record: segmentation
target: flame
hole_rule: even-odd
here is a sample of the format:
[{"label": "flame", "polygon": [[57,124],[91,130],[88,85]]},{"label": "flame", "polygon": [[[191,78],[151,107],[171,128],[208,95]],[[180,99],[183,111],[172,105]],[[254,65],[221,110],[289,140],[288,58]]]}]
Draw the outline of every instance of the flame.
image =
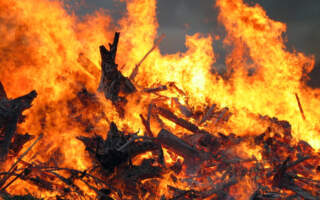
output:
[{"label": "flame", "polygon": [[[117,56],[117,62],[123,74],[129,76],[135,66],[153,46],[154,42],[157,38],[156,0],[126,0],[127,12],[118,23],[102,11],[97,12],[81,20],[66,11],[62,2],[55,0],[0,0],[0,35],[2,39],[0,46],[0,79],[10,97],[15,97],[34,89],[40,94],[34,102],[32,108],[26,111],[27,120],[19,126],[19,132],[28,132],[34,135],[44,134],[44,139],[25,160],[46,162],[58,152],[61,156],[55,161],[62,167],[68,167],[84,170],[93,166],[83,144],[75,136],[89,135],[88,127],[93,126],[93,133],[105,137],[109,122],[113,121],[128,132],[135,132],[143,128],[139,114],[145,114],[152,97],[140,91],[136,94],[128,96],[125,119],[121,119],[110,102],[105,100],[102,94],[96,94],[98,104],[85,107],[76,97],[83,88],[94,94],[99,83],[100,65],[99,45],[111,42],[115,30],[120,31],[121,35]],[[162,55],[157,47],[147,58],[140,67],[134,82],[139,88],[147,88],[157,85],[166,85],[173,82],[184,94],[169,89],[161,94],[170,98],[178,98],[180,103],[187,104],[194,110],[203,110],[214,103],[222,107],[228,107],[232,114],[227,124],[223,123],[206,123],[201,127],[213,132],[234,133],[241,135],[256,135],[262,133],[269,124],[261,116],[275,116],[281,120],[288,120],[292,126],[292,132],[295,140],[304,140],[317,150],[320,149],[319,125],[320,111],[316,109],[320,106],[319,89],[308,88],[305,81],[308,73],[314,68],[314,58],[295,51],[291,52],[286,48],[284,34],[286,30],[285,24],[269,18],[260,5],[249,6],[241,0],[217,0],[215,5],[219,10],[219,20],[224,26],[227,33],[223,43],[232,50],[225,60],[228,73],[227,79],[219,74],[211,72],[215,64],[215,54],[212,46],[215,40],[223,36],[199,34],[187,35],[185,44],[188,50],[169,55]],[[34,185],[17,181],[8,188],[8,193],[25,194],[24,188],[36,193],[38,189]],[[243,177],[243,183],[249,186],[250,191],[242,191],[237,185],[233,189],[239,199],[246,199],[255,188],[250,177]],[[243,143],[236,152],[247,149],[245,156],[261,159],[260,150]],[[160,184],[159,192],[166,193],[166,184],[179,185],[170,181],[170,175],[166,173]],[[176,155],[171,155],[165,150],[166,163],[171,165],[182,158]],[[175,124],[165,123],[180,136],[189,133]],[[306,118],[302,119],[295,95],[299,96]],[[56,192],[41,192],[41,198],[55,197]],[[94,199],[95,194],[85,185],[80,187]],[[152,131],[157,134],[161,128],[152,122]],[[152,155],[149,153],[136,158],[136,162]],[[166,105],[173,104],[167,99]],[[189,119],[196,124],[196,119]],[[176,115],[182,115],[176,110]],[[238,192],[247,193],[242,195]]]}]

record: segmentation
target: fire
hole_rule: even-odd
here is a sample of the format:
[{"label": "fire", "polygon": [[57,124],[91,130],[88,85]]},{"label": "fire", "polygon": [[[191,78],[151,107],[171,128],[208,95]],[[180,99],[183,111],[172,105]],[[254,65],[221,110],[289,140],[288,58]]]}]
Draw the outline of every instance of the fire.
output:
[{"label": "fire", "polygon": [[[305,79],[306,73],[312,70],[314,62],[313,57],[307,57],[301,53],[288,51],[285,46],[285,42],[282,36],[286,29],[285,24],[269,19],[263,9],[258,4],[253,7],[249,7],[241,1],[218,1],[217,4],[220,10],[219,20],[224,24],[229,34],[224,41],[227,45],[234,44],[234,49],[227,59],[227,67],[235,71],[230,78],[232,81],[232,97],[228,99],[228,104],[233,104],[237,108],[244,108],[253,113],[258,113],[262,115],[275,116],[289,121],[293,126],[294,134],[296,138],[306,140],[316,148],[319,148],[319,140],[314,139],[318,132],[317,127],[317,114],[311,111],[312,107],[316,106],[315,97],[319,90],[312,90],[306,86]],[[308,112],[306,122],[301,118],[295,98],[295,92],[301,96],[304,105],[304,109]],[[247,72],[249,68],[254,69],[254,74],[248,77]]]},{"label": "fire", "polygon": [[[81,20],[66,11],[63,2],[56,0],[0,0],[0,35],[2,39],[0,46],[0,79],[10,97],[15,97],[34,89],[39,93],[30,109],[24,112],[27,117],[24,123],[18,126],[18,133],[27,132],[35,136],[43,134],[43,140],[23,159],[29,163],[57,164],[62,168],[71,168],[81,171],[95,167],[82,142],[76,138],[80,136],[98,135],[104,138],[111,122],[114,121],[121,130],[141,136],[145,134],[140,115],[147,116],[149,104],[161,98],[154,94],[146,94],[143,89],[172,84],[167,90],[161,92],[163,99],[158,101],[172,109],[177,116],[185,117],[178,106],[184,106],[190,108],[192,112],[202,111],[215,103],[218,109],[228,108],[216,122],[210,121],[199,124],[201,119],[191,118],[187,120],[212,133],[235,134],[239,136],[256,136],[264,132],[268,126],[282,133],[282,129],[271,124],[265,116],[276,117],[280,120],[286,120],[290,123],[295,141],[303,140],[307,142],[316,150],[320,149],[319,125],[320,111],[314,108],[320,107],[319,89],[312,89],[306,85],[307,73],[313,69],[315,58],[296,51],[291,52],[286,48],[284,34],[287,28],[284,23],[271,20],[260,5],[249,6],[241,0],[217,0],[215,5],[219,10],[219,20],[227,30],[223,45],[233,48],[225,60],[227,71],[227,78],[212,72],[215,65],[214,40],[224,36],[199,34],[187,35],[185,44],[188,51],[163,56],[157,46],[143,62],[133,82],[138,88],[137,93],[127,96],[128,103],[124,106],[126,116],[122,119],[110,101],[106,101],[103,95],[96,92],[99,84],[101,60],[98,49],[99,45],[111,43],[115,31],[121,32],[116,61],[121,72],[129,77],[135,66],[153,46],[160,34],[157,33],[156,0],[126,0],[127,12],[120,21],[116,22],[104,12],[97,12]],[[26,194],[25,189],[46,199],[55,197],[57,192],[43,192],[33,184],[17,180],[6,190],[11,194]],[[174,182],[170,173],[165,174],[159,182],[157,199],[168,192],[165,185],[184,186],[186,190],[191,186],[181,181],[188,171],[183,165],[182,173],[178,176],[182,179]],[[236,149],[230,149],[230,153],[238,153],[241,158],[262,160],[262,149],[242,142]],[[257,188],[250,177],[244,176],[241,181],[249,189],[245,189],[240,185],[232,186],[231,192],[239,199],[248,199]],[[170,121],[159,117],[178,136],[190,135],[190,132]],[[172,167],[177,161],[182,162],[184,158],[164,149],[167,167]],[[87,93],[94,94],[94,103],[89,105],[76,98]],[[92,198],[97,194],[87,185],[81,182],[77,185]],[[156,135],[162,128],[155,119],[151,119],[151,130]],[[146,158],[152,157],[152,152],[135,157],[135,163],[141,163]],[[207,180],[198,180],[199,188],[204,188],[211,183]],[[2,168],[8,170],[15,159],[7,162]],[[217,174],[217,184],[223,175]],[[301,108],[297,105],[296,94],[299,99]],[[305,120],[302,116],[300,108],[304,110]]]}]

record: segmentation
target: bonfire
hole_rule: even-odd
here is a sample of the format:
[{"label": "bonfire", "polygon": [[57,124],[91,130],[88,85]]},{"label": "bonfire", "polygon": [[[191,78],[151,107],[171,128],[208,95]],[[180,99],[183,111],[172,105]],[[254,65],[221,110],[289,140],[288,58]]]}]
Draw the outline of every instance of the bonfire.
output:
[{"label": "bonfire", "polygon": [[225,59],[226,73],[222,74],[215,70],[216,55],[213,49],[217,35],[205,35],[198,33],[186,37],[187,52],[165,55],[161,55],[158,45],[165,36],[157,33],[156,0],[126,0],[127,14],[116,23],[107,14],[100,12],[80,20],[67,12],[61,2],[49,0],[0,1],[0,27],[1,31],[0,58],[0,196],[4,199],[101,199],[114,200],[147,199],[175,200],[190,199],[231,200],[303,199],[314,200],[320,199],[320,123],[320,91],[307,86],[308,74],[314,67],[314,57],[286,49],[284,35],[287,25],[269,18],[261,6],[247,4],[240,0],[217,0],[215,5],[219,10],[218,20],[225,28],[224,45],[231,50]]}]

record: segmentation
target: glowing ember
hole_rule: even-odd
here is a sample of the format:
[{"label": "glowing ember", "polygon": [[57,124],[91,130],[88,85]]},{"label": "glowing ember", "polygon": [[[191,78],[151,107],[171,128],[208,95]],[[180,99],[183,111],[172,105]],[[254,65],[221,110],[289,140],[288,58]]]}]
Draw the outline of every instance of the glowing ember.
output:
[{"label": "glowing ember", "polygon": [[[119,21],[114,23],[111,17],[98,12],[80,21],[76,16],[68,14],[59,0],[0,0],[0,58],[1,69],[0,78],[8,97],[15,98],[36,89],[38,95],[33,102],[31,108],[23,112],[26,117],[23,123],[18,124],[17,133],[28,133],[39,139],[30,150],[33,139],[23,145],[23,149],[14,154],[11,147],[7,160],[1,164],[0,183],[0,195],[30,195],[47,199],[59,197],[95,199],[105,197],[117,199],[263,199],[271,196],[275,199],[295,198],[317,199],[320,195],[317,189],[319,184],[320,116],[320,91],[306,86],[307,73],[313,69],[314,57],[287,50],[283,36],[287,25],[269,18],[260,5],[249,6],[241,0],[217,0],[215,5],[219,10],[219,20],[225,27],[227,33],[223,43],[232,49],[225,62],[228,73],[223,75],[211,72],[215,65],[215,55],[212,47],[214,39],[224,37],[198,34],[186,36],[186,52],[163,56],[157,46],[163,36],[157,34],[156,0],[126,0],[127,14]],[[130,80],[137,90],[126,94],[120,89],[120,94],[125,100],[116,103],[106,98],[103,92],[97,92],[101,75],[99,46],[112,43],[115,31],[121,32],[115,61],[119,73],[128,78],[139,62],[138,74]],[[0,115],[0,125],[1,141],[5,132]],[[9,100],[2,97],[0,87],[0,112],[2,103]],[[133,145],[140,149],[136,152],[128,148]],[[9,170],[18,161],[16,168]],[[117,140],[111,139],[112,134]]]}]

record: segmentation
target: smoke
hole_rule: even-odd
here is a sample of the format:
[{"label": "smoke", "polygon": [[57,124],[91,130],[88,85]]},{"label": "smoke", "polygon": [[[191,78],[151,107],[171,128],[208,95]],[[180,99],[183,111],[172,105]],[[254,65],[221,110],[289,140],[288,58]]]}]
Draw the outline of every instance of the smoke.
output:
[{"label": "smoke", "polygon": [[288,48],[295,48],[296,50],[305,52],[307,54],[314,54],[318,61],[320,56],[320,37],[319,33],[320,29],[320,1],[316,0],[301,1],[299,0],[283,0],[279,1],[275,0],[257,0],[253,1],[256,2],[263,6],[270,17],[273,19],[287,23]]},{"label": "smoke", "polygon": [[[177,0],[173,1],[165,0],[159,0],[157,14],[159,25],[158,33],[165,33],[167,37],[161,42],[160,47],[163,54],[168,54],[186,50],[184,44],[186,34],[192,34],[199,32],[204,34],[223,35],[224,29],[217,21],[218,10],[214,6],[214,0],[203,0],[199,1],[183,0]],[[287,46],[289,49],[303,52],[309,55],[315,55],[316,60],[320,63],[320,0],[310,0],[306,1],[296,0],[245,0],[251,4],[260,4],[271,18],[287,24],[287,32],[285,36],[287,39]],[[125,6],[123,2],[112,0],[81,0],[81,6],[76,11],[77,15],[81,16],[95,11],[105,9],[114,19],[119,19],[125,12]],[[217,66],[223,66],[224,58],[226,53],[221,41],[215,41],[214,50],[218,57]],[[317,77],[319,73],[311,73],[312,79],[315,79],[319,86],[320,82]],[[78,1],[72,0],[70,2]]]},{"label": "smoke", "polygon": [[[164,52],[169,53],[184,50],[184,35],[197,32],[201,32],[205,34],[210,33],[221,34],[221,29],[217,22],[216,18],[218,10],[214,8],[214,0],[208,0],[195,1],[185,0],[177,0],[173,1],[163,0],[158,0],[158,18],[160,27],[159,31],[169,36],[162,43],[161,48]],[[288,42],[288,47],[310,54],[320,55],[320,34],[318,34],[320,30],[320,0],[310,0],[306,1],[296,0],[247,0],[247,2],[252,4],[259,3],[266,11],[271,18],[286,23],[288,30],[287,34]],[[113,17],[118,18],[124,13],[124,3],[112,0],[82,0],[83,3],[77,14],[82,15],[101,9],[107,9],[111,13]]]}]

